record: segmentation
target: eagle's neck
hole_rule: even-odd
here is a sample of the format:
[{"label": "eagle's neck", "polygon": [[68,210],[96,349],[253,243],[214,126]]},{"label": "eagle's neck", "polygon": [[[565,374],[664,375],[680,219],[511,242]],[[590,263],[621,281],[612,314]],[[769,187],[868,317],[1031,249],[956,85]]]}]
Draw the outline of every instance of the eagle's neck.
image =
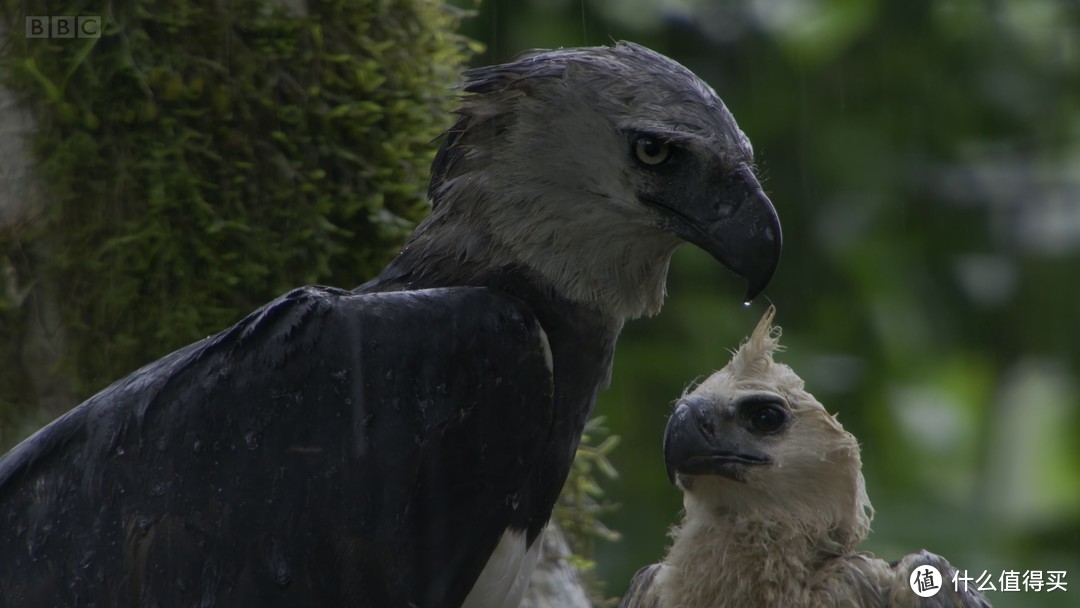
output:
[{"label": "eagle's neck", "polygon": [[[496,205],[481,197],[481,201],[443,200],[418,228],[386,273],[410,277],[417,285],[432,282],[440,284],[474,285],[504,267],[524,268],[544,288],[571,302],[589,307],[621,324],[627,319],[658,313],[663,303],[669,262],[681,241],[657,229],[617,217],[611,210],[591,212],[581,210],[597,201],[501,201]],[[453,213],[446,211],[446,205],[457,205]]]},{"label": "eagle's neck", "polygon": [[813,605],[812,584],[816,570],[835,555],[817,539],[823,538],[824,531],[807,529],[791,522],[758,513],[749,515],[733,514],[698,518],[688,510],[688,516],[681,526],[673,531],[674,541],[653,589],[663,607],[702,608],[720,608],[748,606],[778,606],[801,607]]}]

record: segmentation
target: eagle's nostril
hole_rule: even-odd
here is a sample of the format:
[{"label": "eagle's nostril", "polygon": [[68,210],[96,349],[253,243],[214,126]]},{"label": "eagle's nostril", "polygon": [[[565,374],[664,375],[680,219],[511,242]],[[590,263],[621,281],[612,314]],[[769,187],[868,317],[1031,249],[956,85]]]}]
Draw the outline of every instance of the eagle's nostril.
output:
[{"label": "eagle's nostril", "polygon": [[705,435],[710,436],[715,436],[715,426],[712,420],[708,418],[699,418],[697,422],[699,427]]}]

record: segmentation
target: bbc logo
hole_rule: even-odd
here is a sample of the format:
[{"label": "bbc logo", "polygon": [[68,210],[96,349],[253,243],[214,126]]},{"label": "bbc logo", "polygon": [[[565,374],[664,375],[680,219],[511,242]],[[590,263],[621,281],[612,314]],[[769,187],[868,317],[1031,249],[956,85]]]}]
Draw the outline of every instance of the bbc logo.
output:
[{"label": "bbc logo", "polygon": [[27,38],[101,38],[101,16],[26,16],[25,21],[25,34]]}]

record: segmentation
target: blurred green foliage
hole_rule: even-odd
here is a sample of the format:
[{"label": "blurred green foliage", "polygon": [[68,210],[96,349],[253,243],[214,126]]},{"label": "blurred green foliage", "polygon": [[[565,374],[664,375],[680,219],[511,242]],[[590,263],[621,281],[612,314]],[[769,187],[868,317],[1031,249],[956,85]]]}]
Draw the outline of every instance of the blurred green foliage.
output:
[{"label": "blurred green foliage", "polygon": [[[749,0],[742,2],[636,0],[490,1],[483,2],[463,31],[488,46],[475,64],[502,62],[526,48],[595,45],[628,38],[674,57],[715,87],[754,144],[766,190],[780,212],[785,234],[784,259],[766,297],[776,303],[788,350],[779,357],[804,377],[810,390],[861,440],[868,490],[878,512],[867,548],[890,560],[923,547],[942,554],[974,576],[1006,570],[1067,570],[1068,593],[987,592],[995,606],[1075,606],[1080,586],[1080,133],[1080,6],[1068,1]],[[597,408],[621,443],[609,456],[620,476],[602,485],[621,508],[604,519],[622,540],[598,543],[597,568],[611,595],[621,594],[635,569],[663,556],[666,529],[679,517],[681,496],[666,480],[660,447],[671,404],[689,383],[721,367],[764,310],[763,302],[744,310],[739,303],[742,286],[704,253],[684,247],[672,266],[667,307],[658,317],[628,324],[617,349],[613,382]]]},{"label": "blurred green foliage", "polygon": [[619,444],[619,438],[611,434],[604,425],[605,419],[598,415],[587,422],[576,456],[570,476],[560,495],[553,519],[566,534],[575,552],[575,564],[582,573],[592,573],[596,565],[593,558],[597,540],[616,541],[621,537],[618,532],[610,529],[602,521],[615,507],[606,496],[601,484],[603,480],[618,479],[618,473],[608,458]]}]

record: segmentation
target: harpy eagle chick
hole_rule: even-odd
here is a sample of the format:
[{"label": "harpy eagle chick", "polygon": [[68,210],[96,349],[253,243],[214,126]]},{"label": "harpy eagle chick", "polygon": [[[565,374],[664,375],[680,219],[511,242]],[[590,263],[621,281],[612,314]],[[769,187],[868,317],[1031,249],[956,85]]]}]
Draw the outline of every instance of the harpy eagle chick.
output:
[{"label": "harpy eagle chick", "polygon": [[767,284],[778,262],[782,238],[776,213],[754,175],[750,144],[713,90],[685,68],[641,46],[551,50],[465,74],[462,103],[431,168],[431,214],[379,277],[351,291],[325,287],[303,287],[280,297],[219,334],[174,352],[121,379],[0,458],[0,606],[308,606],[366,608],[508,608],[518,605],[541,545],[540,536],[572,463],[586,420],[610,373],[614,345],[625,320],[660,310],[670,255],[686,240],[700,246],[748,281],[750,298]]},{"label": "harpy eagle chick", "polygon": [[[663,562],[646,567],[637,572],[621,608],[861,607],[981,607],[990,605],[977,591],[953,592],[951,564],[939,556],[921,551],[892,564],[856,549],[869,532],[873,511],[864,487],[858,441],[804,389],[804,383],[788,366],[773,361],[773,353],[779,349],[779,328],[770,326],[776,309],[770,306],[749,339],[744,342],[727,365],[678,401],[665,432],[664,455],[669,478],[684,492],[685,518],[672,532],[673,542]],[[927,599],[916,596],[908,582],[915,567],[935,566],[943,577],[940,593]]]}]

